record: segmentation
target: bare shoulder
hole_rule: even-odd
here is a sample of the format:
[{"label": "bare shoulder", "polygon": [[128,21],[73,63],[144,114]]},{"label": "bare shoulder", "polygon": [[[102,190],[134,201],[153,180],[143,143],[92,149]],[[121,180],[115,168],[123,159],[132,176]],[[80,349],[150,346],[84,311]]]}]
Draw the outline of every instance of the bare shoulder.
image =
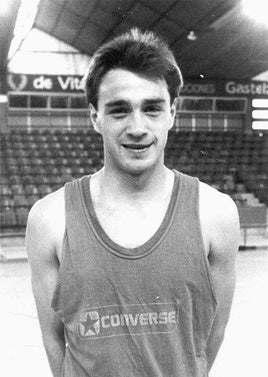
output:
[{"label": "bare shoulder", "polygon": [[37,257],[41,252],[44,256],[45,251],[49,252],[49,250],[60,250],[60,246],[62,241],[65,227],[65,220],[64,187],[58,190],[37,201],[30,210],[27,223],[26,234],[26,247],[30,258],[33,251]]},{"label": "bare shoulder", "polygon": [[238,247],[240,232],[238,211],[236,206],[231,197],[218,191],[210,186],[200,181],[200,218],[203,234],[205,239],[209,245],[210,250],[217,254],[223,252],[228,253],[228,251],[231,253],[236,252]]},{"label": "bare shoulder", "polygon": [[206,211],[211,215],[214,213],[220,216],[220,220],[229,219],[233,217],[237,218],[237,208],[234,202],[230,196],[222,193],[205,183],[200,182],[200,205],[206,207]]}]

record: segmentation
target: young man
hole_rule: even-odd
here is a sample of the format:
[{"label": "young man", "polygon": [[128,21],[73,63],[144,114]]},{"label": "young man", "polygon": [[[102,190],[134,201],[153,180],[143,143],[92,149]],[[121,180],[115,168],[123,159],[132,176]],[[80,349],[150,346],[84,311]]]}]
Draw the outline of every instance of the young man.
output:
[{"label": "young man", "polygon": [[101,47],[92,58],[86,78],[86,93],[95,130],[102,135],[104,148],[104,167],[97,173],[69,183],[63,188],[36,203],[30,212],[27,229],[26,242],[32,274],[32,282],[44,343],[53,375],[68,377],[98,376],[103,377],[202,377],[207,376],[222,342],[229,315],[235,284],[235,256],[238,248],[239,228],[237,210],[231,199],[195,178],[167,169],[164,164],[164,149],[176,112],[176,100],[182,85],[182,76],[173,55],[165,43],[152,34],[133,30]]}]

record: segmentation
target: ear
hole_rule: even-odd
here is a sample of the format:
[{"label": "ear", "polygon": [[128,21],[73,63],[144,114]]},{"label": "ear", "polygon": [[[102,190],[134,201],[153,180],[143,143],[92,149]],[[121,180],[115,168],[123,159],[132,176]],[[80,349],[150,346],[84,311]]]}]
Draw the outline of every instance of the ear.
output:
[{"label": "ear", "polygon": [[173,127],[176,114],[177,106],[177,98],[175,98],[170,108],[171,118],[170,122],[170,126],[169,129],[171,129]]},{"label": "ear", "polygon": [[96,132],[101,133],[99,122],[98,112],[92,104],[90,104],[90,118],[94,128]]}]

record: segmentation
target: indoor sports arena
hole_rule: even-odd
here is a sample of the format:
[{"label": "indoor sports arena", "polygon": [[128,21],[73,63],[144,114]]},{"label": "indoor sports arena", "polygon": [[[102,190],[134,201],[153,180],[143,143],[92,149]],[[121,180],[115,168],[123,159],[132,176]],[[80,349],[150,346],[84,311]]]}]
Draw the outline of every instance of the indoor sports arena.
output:
[{"label": "indoor sports arena", "polygon": [[25,232],[29,211],[37,201],[63,187],[65,183],[97,171],[102,168],[104,161],[102,138],[93,128],[84,91],[84,77],[91,57],[99,46],[134,27],[152,31],[166,40],[174,54],[184,78],[184,86],[178,99],[174,124],[169,133],[165,154],[166,166],[199,179],[232,198],[238,209],[240,224],[240,243],[237,259],[237,276],[232,308],[223,343],[209,376],[214,377],[267,377],[268,321],[267,289],[268,285],[268,29],[266,0],[2,0],[0,6],[0,114],[1,164],[0,203],[1,207],[0,242],[0,375],[4,377],[26,376],[52,377],[43,345],[31,284],[30,268],[25,246]]}]

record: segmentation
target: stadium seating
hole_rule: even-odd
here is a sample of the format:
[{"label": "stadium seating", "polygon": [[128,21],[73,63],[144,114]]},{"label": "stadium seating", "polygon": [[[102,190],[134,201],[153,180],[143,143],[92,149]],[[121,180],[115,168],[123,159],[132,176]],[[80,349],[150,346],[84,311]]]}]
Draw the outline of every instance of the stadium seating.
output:
[{"label": "stadium seating", "polygon": [[[90,129],[65,130],[53,129],[42,129],[24,130],[15,129],[10,132],[1,132],[1,153],[0,157],[1,179],[0,191],[1,207],[1,229],[20,228],[25,228],[28,212],[35,201],[56,190],[67,182],[83,175],[95,172],[103,165],[103,154],[101,136]],[[244,194],[249,193],[268,206],[268,134],[244,134],[236,132],[192,132],[171,130],[166,151],[166,162],[167,166],[197,177],[216,188],[233,196],[236,202],[241,205],[245,202]]]}]

